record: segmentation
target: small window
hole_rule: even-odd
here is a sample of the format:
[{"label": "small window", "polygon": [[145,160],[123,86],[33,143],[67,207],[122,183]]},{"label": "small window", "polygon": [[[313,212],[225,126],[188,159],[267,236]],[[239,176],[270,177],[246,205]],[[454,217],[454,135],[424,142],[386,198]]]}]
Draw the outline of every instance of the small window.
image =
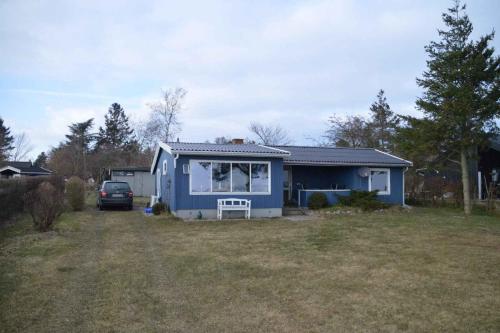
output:
[{"label": "small window", "polygon": [[167,168],[168,164],[167,166],[167,161],[165,161],[167,160],[163,161],[163,175],[166,175],[168,170]]},{"label": "small window", "polygon": [[183,164],[183,174],[189,174],[190,171],[189,164]]},{"label": "small window", "polygon": [[369,179],[369,191],[373,191],[377,190],[379,195],[390,195],[390,169],[371,169]]}]

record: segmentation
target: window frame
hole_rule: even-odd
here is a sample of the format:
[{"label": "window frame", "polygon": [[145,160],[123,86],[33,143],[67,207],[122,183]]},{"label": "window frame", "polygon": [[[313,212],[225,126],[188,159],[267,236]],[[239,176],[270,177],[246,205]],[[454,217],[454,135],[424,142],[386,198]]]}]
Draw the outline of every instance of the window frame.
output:
[{"label": "window frame", "polygon": [[162,175],[167,175],[168,173],[168,161],[166,160],[164,160],[162,164]]},{"label": "window frame", "polygon": [[[241,160],[218,160],[194,159],[190,159],[188,164],[190,171],[192,170],[191,163],[197,163],[201,162],[206,163],[210,163],[210,182],[211,186],[210,192],[193,192],[192,187],[192,173],[193,172],[189,172],[189,194],[192,195],[247,195],[245,196],[254,195],[272,195],[272,187],[271,189],[272,182],[271,161],[267,161],[251,160],[247,161]],[[212,192],[212,163],[230,163],[230,192]],[[250,185],[249,192],[232,192],[232,179],[233,175],[232,173],[233,163],[235,164],[244,163],[249,164],[249,169]],[[252,164],[267,164],[268,168],[268,192],[252,192],[252,177],[251,172]]]},{"label": "window frame", "polygon": [[372,171],[380,171],[387,172],[387,181],[386,183],[387,187],[387,191],[379,191],[378,190],[377,195],[390,195],[391,193],[391,177],[390,168],[372,168],[368,169],[370,170],[368,178],[368,190],[372,192],[372,179],[371,181],[372,175]]}]

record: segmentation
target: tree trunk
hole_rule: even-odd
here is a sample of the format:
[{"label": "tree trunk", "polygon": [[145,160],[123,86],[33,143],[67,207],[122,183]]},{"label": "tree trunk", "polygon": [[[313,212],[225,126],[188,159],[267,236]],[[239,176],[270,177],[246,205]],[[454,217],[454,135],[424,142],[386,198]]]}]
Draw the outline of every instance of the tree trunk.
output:
[{"label": "tree trunk", "polygon": [[469,168],[467,156],[467,151],[464,147],[461,151],[460,155],[461,159],[461,167],[463,191],[464,211],[465,215],[470,215],[471,213],[471,204],[470,189]]}]

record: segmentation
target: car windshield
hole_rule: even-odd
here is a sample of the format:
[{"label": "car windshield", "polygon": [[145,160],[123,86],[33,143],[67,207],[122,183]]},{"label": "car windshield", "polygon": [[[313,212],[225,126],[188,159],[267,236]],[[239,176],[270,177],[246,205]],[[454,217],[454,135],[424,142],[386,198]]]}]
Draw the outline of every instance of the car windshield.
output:
[{"label": "car windshield", "polygon": [[109,191],[129,191],[130,189],[128,183],[118,182],[114,182],[116,183],[110,182],[112,183],[106,183],[104,186],[104,190]]}]

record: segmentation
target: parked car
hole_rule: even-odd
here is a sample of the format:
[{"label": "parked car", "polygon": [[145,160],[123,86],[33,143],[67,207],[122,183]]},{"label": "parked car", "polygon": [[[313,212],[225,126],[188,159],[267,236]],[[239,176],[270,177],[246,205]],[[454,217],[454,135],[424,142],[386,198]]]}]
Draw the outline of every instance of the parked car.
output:
[{"label": "parked car", "polygon": [[107,207],[125,207],[132,211],[133,207],[133,193],[128,183],[127,182],[109,181],[104,181],[98,190],[97,203],[97,207],[101,210]]}]

